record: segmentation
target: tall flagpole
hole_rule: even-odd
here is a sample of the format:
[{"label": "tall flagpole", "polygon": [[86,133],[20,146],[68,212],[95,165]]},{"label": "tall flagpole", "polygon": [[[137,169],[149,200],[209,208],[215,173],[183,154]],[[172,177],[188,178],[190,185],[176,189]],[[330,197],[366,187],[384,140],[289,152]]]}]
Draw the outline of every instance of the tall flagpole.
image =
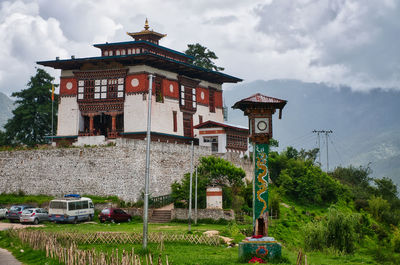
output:
[{"label": "tall flagpole", "polygon": [[54,84],[52,84],[52,94],[51,98],[52,102],[52,107],[51,122],[51,143],[53,143],[54,132],[53,131],[54,125],[53,127],[54,119],[53,109],[54,103]]},{"label": "tall flagpole", "polygon": [[147,133],[146,138],[147,142],[146,151],[146,157],[145,180],[145,185],[144,202],[143,225],[143,245],[142,247],[144,250],[147,249],[148,233],[148,213],[149,183],[149,173],[150,155],[151,125],[151,114],[152,92],[152,88],[153,80],[154,76],[151,74],[149,74],[149,83],[148,102],[148,106],[147,129]]}]

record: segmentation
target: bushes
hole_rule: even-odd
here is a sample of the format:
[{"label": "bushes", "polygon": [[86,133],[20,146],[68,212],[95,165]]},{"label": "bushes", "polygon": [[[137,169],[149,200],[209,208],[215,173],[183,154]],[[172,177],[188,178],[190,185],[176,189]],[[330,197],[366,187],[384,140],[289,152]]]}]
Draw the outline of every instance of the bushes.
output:
[{"label": "bushes", "polygon": [[392,238],[391,242],[394,252],[399,253],[400,253],[400,229],[396,228],[393,234],[393,238]]},{"label": "bushes", "polygon": [[304,230],[305,234],[305,238],[304,242],[307,250],[321,250],[329,248],[333,248],[341,252],[352,253],[355,251],[355,245],[359,236],[356,232],[356,228],[359,224],[359,219],[358,215],[350,214],[339,211],[334,208],[330,208],[326,219],[319,222],[307,224]]},{"label": "bushes", "polygon": [[339,196],[345,193],[344,187],[338,182],[329,176],[318,167],[314,165],[309,161],[304,162],[300,160],[289,161],[287,168],[281,171],[277,184],[279,184],[281,193],[285,194],[303,203],[310,203],[322,205],[323,204],[333,203],[337,201]]},{"label": "bushes", "polygon": [[388,212],[390,208],[390,204],[385,200],[381,197],[377,197],[373,196],[368,200],[369,208],[370,211],[373,217],[380,221],[382,221],[382,217],[383,213]]}]

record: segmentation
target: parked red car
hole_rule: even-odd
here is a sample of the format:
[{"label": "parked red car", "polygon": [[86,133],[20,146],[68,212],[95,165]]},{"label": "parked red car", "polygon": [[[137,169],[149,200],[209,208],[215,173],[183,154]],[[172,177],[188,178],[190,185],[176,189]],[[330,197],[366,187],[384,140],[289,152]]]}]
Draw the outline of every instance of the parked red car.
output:
[{"label": "parked red car", "polygon": [[130,222],[132,217],[132,216],[121,209],[117,208],[106,208],[102,210],[98,217],[101,223],[108,221],[112,223],[117,222],[125,222],[123,221]]}]

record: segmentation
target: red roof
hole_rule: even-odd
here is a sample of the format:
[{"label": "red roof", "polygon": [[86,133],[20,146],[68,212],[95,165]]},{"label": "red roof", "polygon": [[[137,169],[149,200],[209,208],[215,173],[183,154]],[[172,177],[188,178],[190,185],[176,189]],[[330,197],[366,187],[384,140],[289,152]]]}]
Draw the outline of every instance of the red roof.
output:
[{"label": "red roof", "polygon": [[248,129],[243,127],[238,127],[236,126],[223,123],[216,122],[214,121],[209,121],[211,120],[204,122],[197,125],[193,127],[194,129],[211,128],[217,127],[221,127],[238,131],[243,131],[248,132]]},{"label": "red roof", "polygon": [[270,108],[279,109],[283,109],[287,102],[288,101],[276,98],[263,95],[259,93],[258,93],[249,97],[236,102],[232,108],[236,109],[240,109],[244,111],[246,109],[249,107],[267,108],[272,109]]}]

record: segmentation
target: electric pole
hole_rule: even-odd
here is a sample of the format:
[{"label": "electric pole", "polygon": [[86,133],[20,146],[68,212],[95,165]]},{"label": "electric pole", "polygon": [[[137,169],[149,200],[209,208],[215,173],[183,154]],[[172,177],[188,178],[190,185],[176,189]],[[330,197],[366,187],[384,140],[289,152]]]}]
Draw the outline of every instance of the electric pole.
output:
[{"label": "electric pole", "polygon": [[328,134],[333,133],[333,131],[331,130],[314,130],[311,132],[316,133],[317,133],[318,139],[319,157],[319,162],[321,166],[321,154],[320,139],[320,135],[321,133],[325,134],[326,140],[326,147],[327,165],[327,173],[329,170],[329,157],[328,140]]}]

